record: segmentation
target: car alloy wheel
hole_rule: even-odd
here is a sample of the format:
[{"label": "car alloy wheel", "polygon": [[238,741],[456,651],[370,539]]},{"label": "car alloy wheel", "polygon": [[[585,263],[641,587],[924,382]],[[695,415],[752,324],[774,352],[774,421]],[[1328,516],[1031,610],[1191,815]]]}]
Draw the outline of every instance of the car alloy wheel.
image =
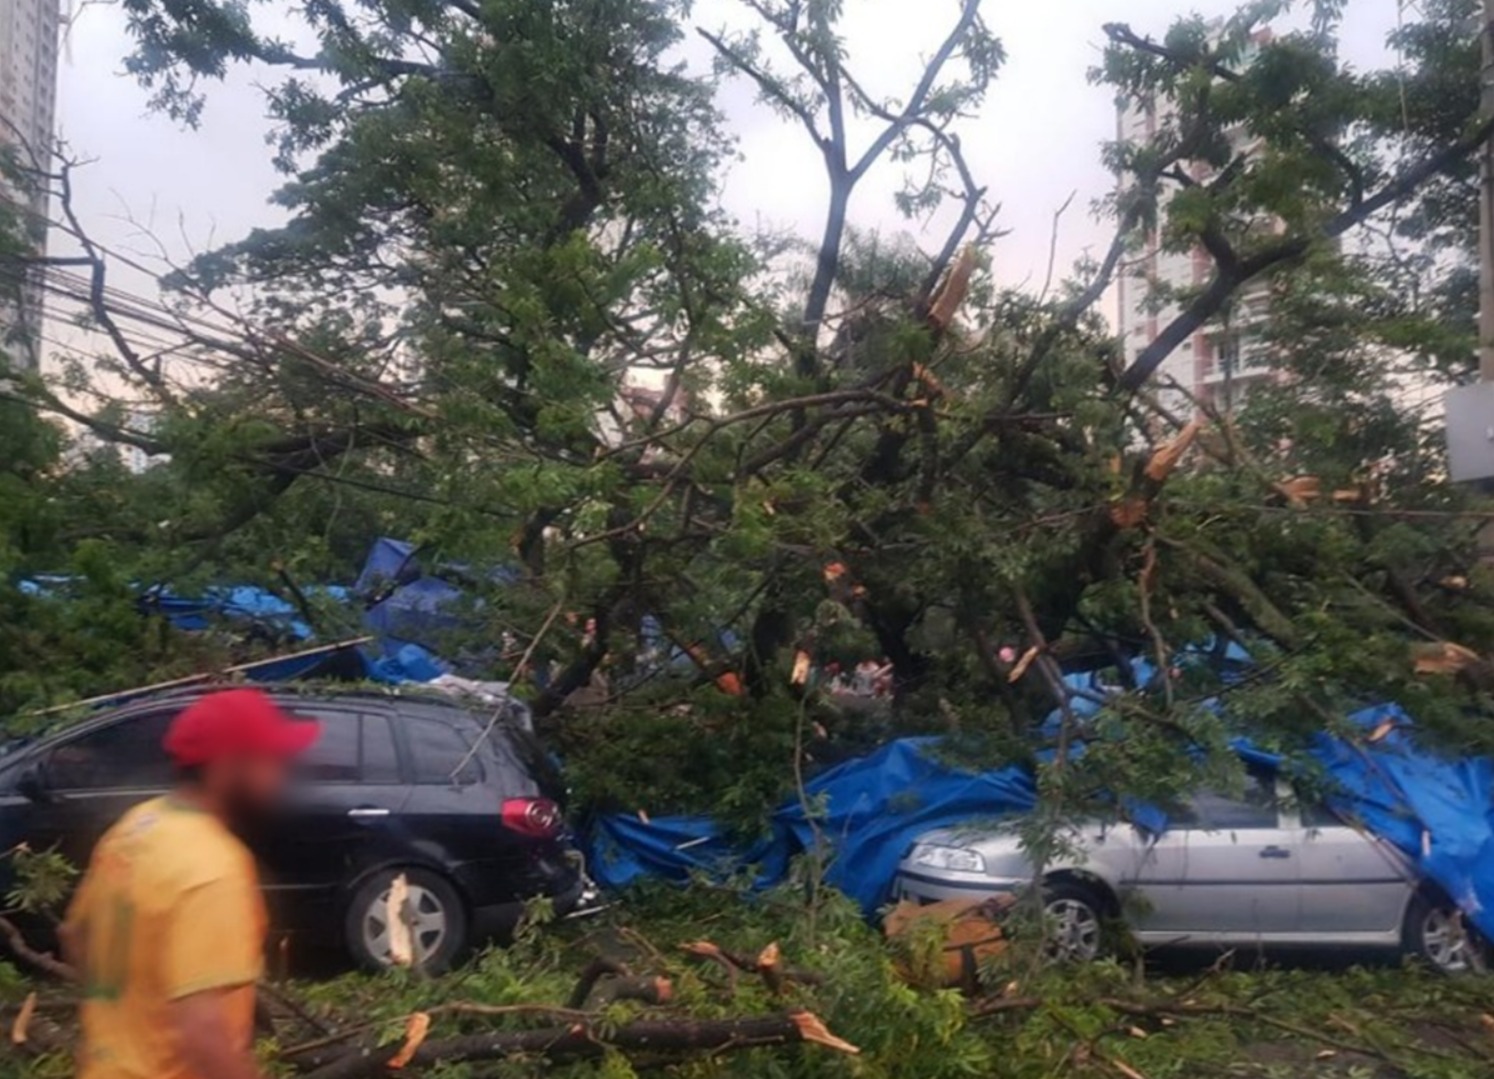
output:
[{"label": "car alloy wheel", "polygon": [[468,921],[465,906],[450,882],[437,873],[414,867],[405,870],[385,869],[364,880],[346,910],[345,929],[347,948],[361,967],[376,971],[392,965],[389,900],[394,881],[400,876],[406,877],[406,896],[401,916],[410,929],[412,962],[428,973],[444,973],[461,955],[468,946]]},{"label": "car alloy wheel", "polygon": [[1424,958],[1439,970],[1454,974],[1467,972],[1474,967],[1474,943],[1460,913],[1441,906],[1429,906],[1423,915],[1419,928],[1420,950]]},{"label": "car alloy wheel", "polygon": [[[421,966],[438,953],[449,931],[449,920],[445,906],[435,893],[415,883],[408,883],[402,918],[409,925],[415,965]],[[387,965],[391,960],[391,923],[389,907],[392,886],[385,889],[365,911],[363,922],[364,945],[367,953]]]},{"label": "car alloy wheel", "polygon": [[1075,896],[1056,896],[1049,899],[1045,906],[1047,952],[1051,958],[1066,962],[1088,962],[1097,958],[1101,950],[1102,924],[1098,911],[1086,901]]}]

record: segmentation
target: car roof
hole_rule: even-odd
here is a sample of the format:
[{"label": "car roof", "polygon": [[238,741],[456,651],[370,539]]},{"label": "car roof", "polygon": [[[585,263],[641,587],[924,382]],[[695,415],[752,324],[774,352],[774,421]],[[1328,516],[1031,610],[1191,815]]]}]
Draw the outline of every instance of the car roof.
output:
[{"label": "car roof", "polygon": [[[382,705],[404,715],[463,720],[472,724],[483,724],[483,711],[505,707],[484,705],[475,711],[473,706],[440,691],[408,686],[387,689],[364,686],[345,688],[314,683],[256,685],[289,711],[295,712],[297,704],[340,705]],[[98,707],[82,718],[25,736],[0,743],[0,759],[52,742],[60,737],[106,726],[119,719],[165,706],[183,707],[202,697],[227,688],[241,688],[245,683],[217,683],[174,688],[122,699],[116,704]],[[507,729],[509,724],[499,723],[497,729]]]}]

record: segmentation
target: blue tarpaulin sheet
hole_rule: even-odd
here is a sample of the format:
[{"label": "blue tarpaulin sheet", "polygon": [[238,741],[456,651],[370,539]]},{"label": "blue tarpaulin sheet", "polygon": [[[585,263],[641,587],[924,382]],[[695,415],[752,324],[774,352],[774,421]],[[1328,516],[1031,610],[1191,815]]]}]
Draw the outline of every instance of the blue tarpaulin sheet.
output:
[{"label": "blue tarpaulin sheet", "polygon": [[[1309,758],[1330,778],[1334,808],[1401,851],[1424,878],[1436,883],[1486,936],[1494,938],[1494,762],[1484,759],[1448,760],[1415,746],[1410,736],[1411,720],[1397,705],[1378,705],[1350,717],[1365,733],[1389,731],[1371,741],[1352,742],[1322,733],[1313,741]],[[857,901],[870,916],[889,901],[896,866],[916,837],[928,830],[1028,811],[1036,804],[1032,775],[1019,766],[984,772],[965,771],[940,760],[926,738],[897,741],[867,757],[842,764],[808,784],[810,805],[823,804],[824,812],[814,823],[832,858],[825,878]],[[813,848],[814,830],[796,798],[777,810],[768,837],[744,849],[729,842],[720,828],[705,818],[675,816],[646,822],[634,816],[612,815],[595,820],[589,836],[590,871],[602,884],[619,888],[647,875],[681,883],[697,872],[720,876],[751,866],[764,886],[782,881],[793,857]],[[1276,766],[1280,759],[1241,743],[1237,748],[1246,758]]]},{"label": "blue tarpaulin sheet", "polygon": [[645,822],[635,816],[607,815],[594,820],[589,836],[589,870],[602,884],[618,888],[648,875],[681,882],[697,871],[721,877],[750,866],[763,886],[781,882],[794,856],[813,847],[816,830],[833,855],[825,881],[847,893],[870,914],[887,902],[896,865],[916,836],[932,828],[1032,809],[1036,795],[1031,775],[1021,767],[974,773],[951,767],[931,752],[936,743],[927,739],[903,739],[825,772],[806,784],[807,804],[813,807],[813,820],[796,798],[774,812],[768,837],[746,848],[733,845],[718,826],[705,817],[667,816]]}]

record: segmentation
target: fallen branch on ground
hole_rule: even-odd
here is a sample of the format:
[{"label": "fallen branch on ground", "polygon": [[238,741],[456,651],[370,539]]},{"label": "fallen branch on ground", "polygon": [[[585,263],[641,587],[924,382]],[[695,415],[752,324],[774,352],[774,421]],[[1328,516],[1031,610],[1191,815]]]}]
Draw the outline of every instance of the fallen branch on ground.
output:
[{"label": "fallen branch on ground", "polygon": [[10,919],[0,916],[0,934],[14,955],[40,971],[60,980],[70,982],[77,981],[77,972],[72,966],[58,959],[50,953],[37,950],[29,945],[18,928]]},{"label": "fallen branch on ground", "polygon": [[696,941],[681,945],[682,950],[690,955],[717,963],[728,971],[734,991],[736,972],[759,975],[772,993],[781,994],[790,984],[823,985],[824,978],[816,972],[788,968],[783,965],[781,951],[776,942],[768,945],[755,958],[748,958],[728,951],[709,941]]},{"label": "fallen branch on ground", "polygon": [[[625,1053],[710,1053],[800,1043],[818,1044],[837,1051],[854,1054],[860,1050],[834,1035],[810,1012],[793,1012],[778,1015],[718,1020],[662,1019],[640,1020],[609,1029],[606,1024],[591,1019],[536,1030],[491,1032],[424,1041],[408,1058],[409,1067],[501,1060],[512,1057],[543,1058],[553,1063],[600,1057],[610,1050]],[[305,1079],[370,1079],[383,1073],[400,1048],[362,1046],[309,1073]]]}]

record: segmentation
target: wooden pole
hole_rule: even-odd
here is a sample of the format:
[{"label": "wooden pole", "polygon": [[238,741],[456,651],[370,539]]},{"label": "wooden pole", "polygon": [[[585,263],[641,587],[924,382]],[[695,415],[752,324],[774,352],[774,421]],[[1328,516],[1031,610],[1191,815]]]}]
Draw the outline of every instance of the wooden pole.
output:
[{"label": "wooden pole", "polygon": [[370,635],[227,667],[219,671],[212,671],[110,693],[37,711],[22,713],[21,717],[37,717],[114,702],[123,702],[133,698],[177,688],[183,688],[220,678],[228,678],[279,662],[334,652],[372,642],[375,638]]}]

